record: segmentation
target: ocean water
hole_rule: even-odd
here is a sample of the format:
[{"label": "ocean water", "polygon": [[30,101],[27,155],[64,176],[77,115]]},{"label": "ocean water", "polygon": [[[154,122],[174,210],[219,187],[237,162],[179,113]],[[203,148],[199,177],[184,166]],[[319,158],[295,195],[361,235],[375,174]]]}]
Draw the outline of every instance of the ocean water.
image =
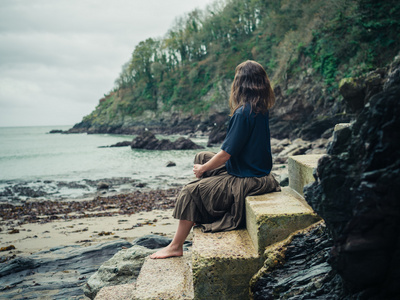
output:
[{"label": "ocean water", "polygon": [[[154,151],[150,150],[133,150],[129,147],[98,148],[102,146],[108,146],[123,141],[132,140],[135,136],[103,134],[49,134],[49,130],[56,129],[66,130],[72,126],[49,127],[0,127],[0,195],[5,188],[18,184],[33,187],[48,181],[55,181],[72,182],[81,181],[85,179],[94,180],[117,177],[126,177],[145,184],[150,188],[157,189],[167,188],[176,184],[182,184],[194,178],[192,174],[193,157],[199,150]],[[82,191],[78,189],[74,191],[69,188],[61,189],[53,184],[46,187],[57,195],[78,197]],[[207,141],[206,137],[191,139],[196,143],[205,147]],[[176,167],[165,167],[168,161],[176,162]],[[179,136],[156,136],[160,138],[175,139]],[[217,148],[205,148],[211,151],[217,151]]]}]

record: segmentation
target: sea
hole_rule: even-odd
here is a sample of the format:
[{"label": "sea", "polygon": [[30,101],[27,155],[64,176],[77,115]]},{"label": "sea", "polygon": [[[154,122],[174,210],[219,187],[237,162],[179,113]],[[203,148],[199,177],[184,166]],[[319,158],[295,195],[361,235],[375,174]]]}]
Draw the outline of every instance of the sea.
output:
[{"label": "sea", "polygon": [[[124,141],[131,141],[136,136],[128,135],[100,134],[75,134],[49,133],[52,129],[67,130],[73,126],[48,126],[44,127],[0,127],[0,202],[10,202],[24,200],[31,198],[25,190],[38,191],[43,191],[45,195],[34,197],[40,199],[66,199],[83,197],[95,192],[97,187],[88,185],[88,181],[99,181],[112,178],[116,180],[123,179],[118,185],[119,189],[124,192],[134,189],[136,185],[150,189],[165,189],[183,184],[194,179],[192,171],[193,159],[198,150],[182,150],[164,151],[133,149],[129,147],[105,147]],[[198,145],[206,146],[208,138],[203,136],[190,139]],[[173,140],[180,136],[166,136],[158,135],[157,138],[167,138]],[[174,162],[177,166],[167,167],[167,162]],[[205,148],[210,151],[218,151],[218,148]]]}]

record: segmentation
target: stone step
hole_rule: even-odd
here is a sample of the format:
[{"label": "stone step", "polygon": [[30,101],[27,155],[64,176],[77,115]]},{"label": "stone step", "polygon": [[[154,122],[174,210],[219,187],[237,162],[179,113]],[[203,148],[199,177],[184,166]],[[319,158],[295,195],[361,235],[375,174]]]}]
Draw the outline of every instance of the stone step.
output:
[{"label": "stone step", "polygon": [[292,233],[296,231],[307,227],[321,219],[312,209],[301,196],[296,193],[289,187],[283,187],[281,192],[268,193],[262,195],[246,197],[246,228],[257,252],[262,255],[266,247],[274,243],[279,242],[285,239]]},{"label": "stone step", "polygon": [[304,186],[315,181],[313,174],[314,170],[318,164],[318,160],[325,154],[316,154],[312,155],[304,155],[290,156],[288,159],[289,186],[290,187],[302,196],[304,196],[303,191]]},{"label": "stone step", "polygon": [[183,299],[193,299],[194,296],[193,291],[192,268],[192,259],[190,251],[185,251],[183,257],[176,257],[165,259],[157,259],[157,260],[146,258],[136,282],[136,288],[133,299]]},{"label": "stone step", "polygon": [[166,259],[153,260],[148,257],[146,258],[136,282],[131,284],[126,284],[114,286],[103,287],[96,296],[95,300],[124,300],[129,299],[136,300],[177,299],[181,300],[194,298],[193,292],[192,261],[191,252],[185,251],[183,256]]},{"label": "stone step", "polygon": [[263,261],[254,248],[250,238],[246,229],[237,230],[225,232],[209,233],[203,233],[199,228],[195,228],[193,236],[193,247],[192,252],[194,293],[195,299],[219,300],[249,299],[249,282],[252,276],[259,270],[262,265]]},{"label": "stone step", "polygon": [[119,300],[134,299],[134,294],[136,286],[135,282],[130,284],[124,284],[120,285],[103,287],[97,294],[95,298],[95,300],[107,300],[111,299],[115,300]]}]

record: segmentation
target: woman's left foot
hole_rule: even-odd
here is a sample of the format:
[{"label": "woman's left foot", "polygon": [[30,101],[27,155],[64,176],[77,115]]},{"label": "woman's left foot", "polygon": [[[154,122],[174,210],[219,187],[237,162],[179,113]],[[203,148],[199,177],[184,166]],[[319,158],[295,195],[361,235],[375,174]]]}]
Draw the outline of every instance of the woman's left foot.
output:
[{"label": "woman's left foot", "polygon": [[178,249],[175,249],[169,245],[169,246],[166,247],[150,255],[150,258],[155,259],[163,259],[171,257],[178,257],[183,255],[183,250],[182,248]]}]

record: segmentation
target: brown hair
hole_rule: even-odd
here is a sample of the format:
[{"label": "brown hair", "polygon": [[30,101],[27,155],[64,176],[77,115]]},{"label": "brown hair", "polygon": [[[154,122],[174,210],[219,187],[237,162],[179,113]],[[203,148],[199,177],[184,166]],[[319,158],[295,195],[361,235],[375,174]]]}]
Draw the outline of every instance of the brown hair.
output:
[{"label": "brown hair", "polygon": [[255,61],[248,60],[236,66],[234,80],[231,87],[231,92],[229,102],[230,109],[232,114],[239,108],[248,103],[251,107],[251,110],[257,113],[265,113],[274,105],[275,101],[274,93],[271,87],[269,79],[263,67]]}]

